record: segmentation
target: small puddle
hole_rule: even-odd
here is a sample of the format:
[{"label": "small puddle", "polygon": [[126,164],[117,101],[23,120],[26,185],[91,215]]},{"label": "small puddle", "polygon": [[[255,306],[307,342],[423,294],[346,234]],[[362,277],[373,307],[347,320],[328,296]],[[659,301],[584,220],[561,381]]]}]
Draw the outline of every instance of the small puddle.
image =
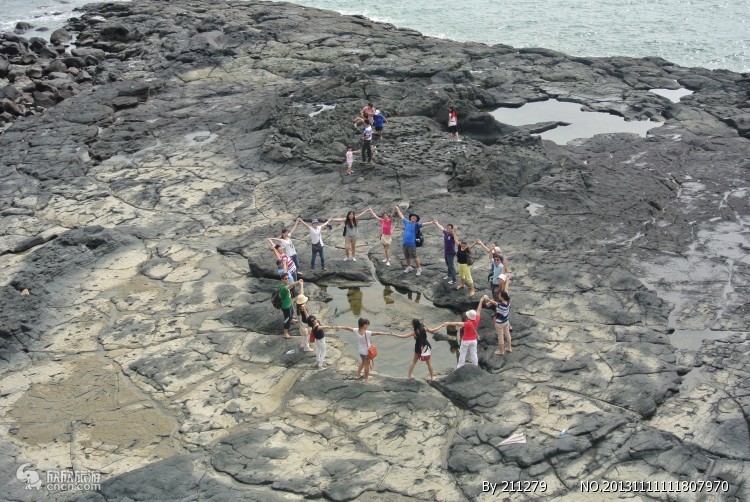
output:
[{"label": "small puddle", "polygon": [[524,126],[549,122],[564,122],[570,125],[558,126],[537,135],[542,138],[562,145],[579,138],[590,138],[597,134],[616,133],[634,133],[645,138],[648,130],[662,126],[660,122],[644,121],[627,121],[623,118],[609,113],[582,111],[580,104],[549,99],[545,101],[528,103],[519,108],[512,108],[502,107],[491,112],[494,118],[502,123],[514,126]]},{"label": "small puddle", "polygon": [[[411,321],[415,318],[419,319],[428,327],[434,327],[446,321],[459,321],[460,317],[446,309],[436,307],[419,293],[413,293],[377,283],[369,286],[344,288],[329,286],[321,286],[333,299],[327,305],[330,312],[322,318],[325,324],[341,325],[356,328],[358,319],[363,316],[371,321],[370,329],[375,331],[395,332],[402,335],[411,331]],[[379,373],[395,377],[404,377],[413,358],[415,342],[413,338],[404,339],[387,336],[377,336],[372,339],[378,350],[378,355],[375,361],[375,370]],[[431,359],[435,375],[446,374],[456,367],[458,354],[457,349],[446,341],[436,341],[431,334],[427,334],[433,349]],[[343,340],[346,346],[344,352],[346,357],[356,358],[359,362],[357,341],[353,333],[346,331],[339,331],[334,335]],[[426,363],[418,362],[413,375],[416,379],[429,377]],[[445,334],[447,330],[441,330],[438,335]]]},{"label": "small puddle", "polygon": [[680,102],[681,98],[685,96],[693,94],[693,91],[684,88],[676,89],[672,89],[656,88],[654,89],[650,89],[650,92],[666,98],[675,103]]},{"label": "small puddle", "polygon": [[721,340],[739,332],[735,331],[723,331],[701,330],[695,330],[677,329],[671,334],[669,338],[672,345],[681,350],[697,351],[701,347],[703,340]]}]

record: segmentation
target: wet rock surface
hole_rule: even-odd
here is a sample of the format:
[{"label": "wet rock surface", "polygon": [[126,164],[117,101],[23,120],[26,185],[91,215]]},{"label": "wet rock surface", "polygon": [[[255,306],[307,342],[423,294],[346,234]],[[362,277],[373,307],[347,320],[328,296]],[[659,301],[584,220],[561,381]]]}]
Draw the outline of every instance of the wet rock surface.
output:
[{"label": "wet rock surface", "polygon": [[[533,480],[546,483],[532,498],[577,497],[583,480],[726,480],[726,499],[748,500],[748,322],[750,191],[747,75],[680,67],[658,58],[574,58],[550,50],[451,42],[383,24],[285,4],[139,1],[89,6],[52,37],[57,45],[8,33],[0,35],[0,178],[0,257],[3,269],[0,302],[0,439],[5,453],[0,474],[14,501],[27,495],[14,470],[26,462],[42,469],[94,469],[102,472],[102,488],[94,493],[55,495],[58,500],[350,499],[482,499],[482,482]],[[430,383],[378,375],[369,384],[356,380],[354,358],[336,337],[328,338],[328,371],[315,372],[315,357],[298,351],[299,339],[282,340],[280,313],[269,304],[276,268],[266,239],[297,219],[342,217],[350,210],[390,211],[394,207],[458,226],[460,236],[499,244],[510,260],[514,352],[497,357],[494,330],[487,313],[480,329],[479,362]],[[294,233],[312,311],[326,321],[328,295],[316,285],[351,285],[376,281],[420,293],[455,320],[477,300],[445,283],[441,234],[426,226],[422,276],[402,273],[399,223],[394,233],[392,267],[385,266],[376,221],[361,219],[357,262],[343,262],[342,224],[324,232],[327,271],[309,270],[311,249],[304,226]],[[495,122],[485,110],[554,98],[625,117],[663,124],[645,136],[612,133],[557,146],[530,134],[551,126],[516,127]],[[344,150],[360,141],[351,121],[370,100],[389,117],[372,164],[354,163],[355,176],[344,175]],[[489,259],[475,248],[474,278],[480,295],[488,292]],[[457,106],[462,142],[447,140],[447,107]],[[648,91],[655,87],[692,89],[678,104]],[[526,444],[499,445],[515,433],[525,433]],[[698,493],[680,493],[679,500],[704,500]]]}]

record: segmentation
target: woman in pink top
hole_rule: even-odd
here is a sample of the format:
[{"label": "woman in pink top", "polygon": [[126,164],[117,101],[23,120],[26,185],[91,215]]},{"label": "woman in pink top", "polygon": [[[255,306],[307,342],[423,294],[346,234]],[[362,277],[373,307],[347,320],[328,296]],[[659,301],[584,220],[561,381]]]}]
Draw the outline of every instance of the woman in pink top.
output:
[{"label": "woman in pink top", "polygon": [[381,235],[380,240],[384,248],[385,257],[382,261],[388,266],[390,266],[390,247],[392,240],[392,220],[389,213],[384,212],[382,218],[377,216],[377,215],[370,207],[369,210],[374,217],[381,223]]},{"label": "woman in pink top", "polygon": [[467,320],[463,322],[447,322],[443,324],[447,327],[452,326],[459,328],[463,328],[463,337],[460,342],[459,359],[456,369],[461,368],[465,363],[467,350],[473,364],[478,366],[477,346],[478,340],[477,329],[481,319],[481,311],[484,301],[490,299],[485,294],[479,301],[476,310],[470,310],[465,313]]}]

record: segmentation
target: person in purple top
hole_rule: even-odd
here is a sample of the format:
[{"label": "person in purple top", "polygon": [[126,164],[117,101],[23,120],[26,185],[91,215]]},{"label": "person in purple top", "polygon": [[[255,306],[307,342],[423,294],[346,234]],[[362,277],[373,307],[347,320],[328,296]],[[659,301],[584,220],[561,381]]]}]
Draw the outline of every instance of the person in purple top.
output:
[{"label": "person in purple top", "polygon": [[447,269],[447,275],[443,278],[448,280],[448,284],[451,285],[455,283],[457,279],[455,263],[456,251],[456,231],[453,225],[449,224],[444,227],[437,221],[435,221],[436,226],[443,232],[444,242],[444,256]]}]

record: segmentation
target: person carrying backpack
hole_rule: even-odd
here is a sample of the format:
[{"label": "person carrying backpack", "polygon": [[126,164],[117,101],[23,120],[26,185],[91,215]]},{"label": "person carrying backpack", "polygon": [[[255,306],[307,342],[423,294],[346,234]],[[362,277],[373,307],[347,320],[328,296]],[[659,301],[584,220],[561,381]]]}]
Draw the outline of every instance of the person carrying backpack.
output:
[{"label": "person carrying backpack", "polygon": [[416,275],[420,276],[422,272],[420,261],[417,255],[417,239],[422,227],[428,225],[435,224],[434,220],[423,224],[419,223],[420,217],[414,213],[409,214],[409,219],[405,218],[399,206],[395,206],[395,209],[402,220],[404,225],[404,231],[402,241],[404,255],[406,263],[406,267],[403,273],[408,273],[414,269],[411,266],[411,261],[413,258],[416,266]]},{"label": "person carrying backpack", "polygon": [[488,276],[488,281],[494,298],[501,291],[507,291],[507,284],[510,278],[511,274],[509,273],[507,261],[499,247],[492,243],[488,248],[481,240],[477,241],[488,254],[490,260],[491,266]]},{"label": "person carrying backpack", "polygon": [[[280,277],[280,283],[276,292],[272,298],[272,302],[274,305],[278,304],[283,316],[283,336],[286,340],[291,338],[288,331],[292,323],[293,314],[292,307],[292,300],[290,291],[298,284],[302,284],[304,279],[300,279],[290,284],[288,274],[282,274]],[[275,300],[277,295],[280,300]]]}]

